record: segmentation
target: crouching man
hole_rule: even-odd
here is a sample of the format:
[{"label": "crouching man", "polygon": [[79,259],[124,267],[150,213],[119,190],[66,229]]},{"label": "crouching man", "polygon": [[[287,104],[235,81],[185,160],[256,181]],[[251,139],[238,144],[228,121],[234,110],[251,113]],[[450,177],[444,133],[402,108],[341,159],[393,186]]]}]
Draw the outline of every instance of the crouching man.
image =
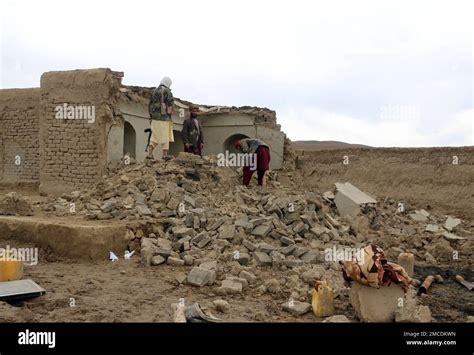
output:
[{"label": "crouching man", "polygon": [[266,171],[269,170],[269,164],[271,159],[269,146],[265,143],[257,139],[251,138],[247,138],[236,141],[235,145],[236,149],[245,154],[254,154],[256,157],[256,165],[251,166],[248,164],[243,167],[243,185],[248,186],[255,170],[257,170],[258,183],[259,187],[263,185],[264,176]]},{"label": "crouching man", "polygon": [[204,145],[204,138],[203,133],[202,126],[198,118],[198,107],[190,107],[190,117],[183,122],[183,126],[181,134],[184,145],[184,151],[190,153],[202,156],[202,152]]}]

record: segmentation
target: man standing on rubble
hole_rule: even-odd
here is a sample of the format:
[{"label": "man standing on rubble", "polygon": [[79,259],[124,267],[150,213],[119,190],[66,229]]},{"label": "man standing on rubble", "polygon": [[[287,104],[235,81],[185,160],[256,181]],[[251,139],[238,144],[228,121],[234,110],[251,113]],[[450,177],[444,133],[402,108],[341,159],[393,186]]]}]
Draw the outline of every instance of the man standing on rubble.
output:
[{"label": "man standing on rubble", "polygon": [[243,185],[248,187],[255,170],[257,170],[258,184],[259,186],[263,186],[263,181],[265,173],[269,168],[270,158],[271,160],[269,146],[264,142],[254,138],[245,138],[247,139],[242,139],[235,142],[236,149],[245,154],[253,155],[253,159],[256,159],[256,165],[247,163],[243,168]]},{"label": "man standing on rubble", "polygon": [[170,87],[171,87],[172,81],[169,77],[163,77],[158,87],[153,90],[149,104],[149,111],[151,122],[151,135],[150,142],[147,149],[147,159],[154,160],[153,151],[156,146],[160,146],[162,150],[162,155],[163,159],[168,159],[169,143],[174,142],[172,117],[174,100]]},{"label": "man standing on rubble", "polygon": [[183,122],[183,126],[181,134],[184,145],[184,151],[190,153],[202,156],[202,151],[204,144],[204,138],[203,133],[202,126],[198,118],[198,107],[192,106],[190,109],[190,117]]}]

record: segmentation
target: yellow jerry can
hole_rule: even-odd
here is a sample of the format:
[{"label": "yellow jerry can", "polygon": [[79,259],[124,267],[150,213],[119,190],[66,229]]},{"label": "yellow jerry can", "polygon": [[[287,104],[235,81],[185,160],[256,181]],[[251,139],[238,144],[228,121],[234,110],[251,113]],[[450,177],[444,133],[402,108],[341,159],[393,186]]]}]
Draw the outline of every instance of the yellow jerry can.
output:
[{"label": "yellow jerry can", "polygon": [[23,262],[15,260],[0,260],[0,282],[3,281],[12,281],[21,279],[23,276],[23,266],[24,268]]},{"label": "yellow jerry can", "polygon": [[312,296],[312,307],[314,314],[318,317],[326,317],[334,315],[334,293],[332,288],[328,286],[327,281],[316,281],[313,291]]}]

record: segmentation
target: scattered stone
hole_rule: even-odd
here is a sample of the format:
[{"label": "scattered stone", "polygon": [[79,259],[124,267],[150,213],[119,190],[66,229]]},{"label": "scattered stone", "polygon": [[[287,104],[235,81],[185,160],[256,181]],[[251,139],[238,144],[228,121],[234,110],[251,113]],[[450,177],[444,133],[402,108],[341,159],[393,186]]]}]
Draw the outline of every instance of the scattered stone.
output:
[{"label": "scattered stone", "polygon": [[247,253],[243,252],[239,252],[238,255],[239,256],[235,259],[239,262],[240,265],[246,265],[250,262],[251,258],[251,256]]},{"label": "scattered stone", "polygon": [[457,218],[454,218],[450,216],[449,215],[445,223],[444,228],[449,231],[450,231],[454,230],[457,226],[461,224],[461,220]]},{"label": "scattered stone", "polygon": [[165,258],[167,258],[171,256],[172,251],[168,249],[159,248],[155,248],[154,251],[154,255],[159,255]]},{"label": "scattered stone", "polygon": [[242,293],[242,284],[238,282],[232,280],[226,279],[227,280],[223,280],[222,285],[220,288],[222,290],[226,293],[229,294],[233,294]]},{"label": "scattered stone", "polygon": [[160,188],[156,189],[155,189],[151,195],[150,200],[150,201],[155,202],[160,202],[167,203],[169,199],[169,193],[167,190]]},{"label": "scattered stone", "polygon": [[260,243],[258,244],[257,245],[257,250],[264,253],[269,254],[276,249],[275,248],[275,247],[267,243]]},{"label": "scattered stone", "polygon": [[264,223],[267,220],[264,218],[255,218],[257,219],[252,219],[247,222],[254,228]]},{"label": "scattered stone", "polygon": [[226,279],[229,280],[240,283],[242,284],[242,288],[244,288],[248,287],[249,283],[245,278],[243,278],[232,276],[227,276]]},{"label": "scattered stone", "polygon": [[326,233],[330,232],[329,231],[327,228],[320,225],[316,225],[310,229],[310,232],[314,234],[315,236],[319,237]]},{"label": "scattered stone", "polygon": [[325,323],[350,323],[351,321],[344,315],[336,315],[325,318],[322,322]]},{"label": "scattered stone", "polygon": [[252,230],[251,234],[258,237],[266,237],[271,231],[271,226],[267,225],[259,225]]},{"label": "scattered stone", "polygon": [[177,278],[175,278],[179,285],[183,284],[185,282],[187,277],[185,273],[180,273],[175,277]]},{"label": "scattered stone", "polygon": [[155,266],[158,265],[162,264],[166,262],[166,259],[160,255],[156,255],[152,257],[151,261],[151,265]]},{"label": "scattered stone", "polygon": [[297,246],[293,252],[293,255],[298,258],[300,257],[309,251],[308,248]]},{"label": "scattered stone", "polygon": [[158,238],[156,243],[158,247],[163,249],[170,250],[172,249],[172,245],[171,241],[168,240],[163,238]]},{"label": "scattered stone", "polygon": [[304,222],[298,222],[293,228],[293,232],[297,234],[298,234],[304,231],[305,230],[305,226]]},{"label": "scattered stone", "polygon": [[280,240],[283,245],[291,245],[295,244],[295,241],[292,239],[288,237],[284,236],[283,235]]},{"label": "scattered stone", "polygon": [[195,199],[188,195],[184,195],[184,202],[190,205],[194,208],[196,204]]},{"label": "scattered stone", "polygon": [[0,215],[7,215],[16,216],[14,215],[23,216],[32,216],[34,213],[32,208],[28,200],[21,195],[15,192],[10,192],[0,199]]},{"label": "scattered stone", "polygon": [[424,256],[424,260],[429,264],[433,265],[437,265],[437,260],[433,257],[435,256],[431,255],[428,251]]},{"label": "scattered stone", "polygon": [[311,308],[311,304],[310,304],[306,302],[302,302],[295,300],[291,300],[287,302],[285,302],[282,306],[284,311],[288,312],[295,316],[300,316],[310,312]]},{"label": "scattered stone", "polygon": [[331,191],[327,191],[323,193],[323,198],[327,200],[331,201],[335,199],[335,194]]},{"label": "scattered stone", "polygon": [[104,213],[108,213],[116,209],[118,204],[118,203],[117,199],[113,198],[107,200],[100,206],[100,210]]},{"label": "scattered stone", "polygon": [[152,214],[151,210],[146,206],[140,204],[136,206],[137,213],[141,216],[151,216]]},{"label": "scattered stone", "polygon": [[426,222],[428,218],[424,215],[417,212],[419,211],[415,211],[415,213],[413,213],[409,214],[410,218],[415,221],[420,222]]},{"label": "scattered stone", "polygon": [[279,282],[278,280],[273,278],[273,279],[266,280],[264,284],[268,292],[275,294],[279,293],[281,291],[281,287]]},{"label": "scattered stone", "polygon": [[169,265],[176,266],[181,266],[185,265],[185,261],[181,259],[173,257],[169,257],[167,260],[167,264]]},{"label": "scattered stone", "polygon": [[222,239],[232,240],[235,236],[236,231],[235,229],[235,225],[224,225],[219,228],[219,238]]},{"label": "scattered stone", "polygon": [[271,266],[272,264],[272,259],[269,255],[262,252],[259,252],[257,251],[253,253],[254,257],[255,260],[258,266]]},{"label": "scattered stone", "polygon": [[249,284],[252,284],[257,281],[257,277],[253,274],[247,271],[243,270],[239,273],[239,277],[247,280]]},{"label": "scattered stone", "polygon": [[190,255],[186,255],[182,257],[184,258],[183,259],[185,263],[185,265],[190,266],[192,266],[194,263],[194,258]]},{"label": "scattered stone", "polygon": [[185,223],[186,227],[190,228],[194,228],[194,217],[195,217],[193,213],[189,212],[186,215],[185,219]]},{"label": "scattered stone", "polygon": [[200,267],[194,267],[190,272],[187,277],[187,282],[191,285],[202,287],[202,286],[211,285],[213,284],[216,278],[216,272],[211,270],[204,269]]},{"label": "scattered stone", "polygon": [[200,268],[208,270],[213,270],[213,271],[217,270],[217,261],[215,260],[207,262],[202,262],[199,266]]},{"label": "scattered stone", "polygon": [[316,254],[310,251],[305,253],[300,257],[303,262],[311,264],[315,264],[319,262],[323,261],[323,257]]},{"label": "scattered stone", "polygon": [[220,218],[215,221],[214,222],[207,230],[209,231],[213,231],[216,230],[225,223],[226,220],[224,218]]},{"label": "scattered stone", "polygon": [[286,256],[290,255],[290,254],[294,253],[294,252],[296,249],[296,245],[290,245],[286,247],[281,249],[281,253]]},{"label": "scattered stone", "polygon": [[220,299],[216,300],[214,300],[213,303],[214,306],[217,311],[222,313],[226,313],[229,311],[230,307],[229,303],[227,301]]},{"label": "scattered stone", "polygon": [[428,224],[425,229],[425,231],[433,233],[437,233],[439,230],[439,226],[435,224]]},{"label": "scattered stone", "polygon": [[207,233],[208,232],[203,231],[191,239],[191,244],[192,243],[201,249],[203,248],[211,242],[212,240]]},{"label": "scattered stone", "polygon": [[250,251],[255,251],[257,249],[256,245],[249,241],[245,239],[244,239],[242,243],[244,247],[245,247]]},{"label": "scattered stone", "polygon": [[177,238],[181,238],[186,236],[190,236],[194,233],[194,229],[193,228],[183,227],[179,227],[175,229],[173,229],[173,233]]},{"label": "scattered stone", "polygon": [[315,283],[315,281],[323,279],[322,278],[324,274],[325,276],[326,270],[321,266],[312,266],[312,268],[303,272],[300,276],[301,279],[306,283],[307,283],[313,287]]},{"label": "scattered stone", "polygon": [[452,262],[453,258],[453,253],[454,249],[451,246],[449,241],[445,239],[441,238],[435,242],[431,243],[425,247],[425,250],[433,256],[437,261],[444,262]]},{"label": "scattered stone", "polygon": [[456,235],[452,233],[446,232],[445,231],[442,235],[447,239],[454,240],[464,240],[468,238],[466,237],[461,237]]}]

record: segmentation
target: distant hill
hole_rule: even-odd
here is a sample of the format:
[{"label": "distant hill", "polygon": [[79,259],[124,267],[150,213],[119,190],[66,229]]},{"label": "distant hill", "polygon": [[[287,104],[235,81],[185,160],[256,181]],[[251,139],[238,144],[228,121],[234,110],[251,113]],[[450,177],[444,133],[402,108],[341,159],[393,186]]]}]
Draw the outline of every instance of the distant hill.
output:
[{"label": "distant hill", "polygon": [[311,151],[324,150],[337,149],[358,148],[369,148],[370,146],[358,144],[352,144],[343,142],[335,141],[320,141],[311,140],[307,141],[292,141],[291,146],[296,150],[302,150]]}]

